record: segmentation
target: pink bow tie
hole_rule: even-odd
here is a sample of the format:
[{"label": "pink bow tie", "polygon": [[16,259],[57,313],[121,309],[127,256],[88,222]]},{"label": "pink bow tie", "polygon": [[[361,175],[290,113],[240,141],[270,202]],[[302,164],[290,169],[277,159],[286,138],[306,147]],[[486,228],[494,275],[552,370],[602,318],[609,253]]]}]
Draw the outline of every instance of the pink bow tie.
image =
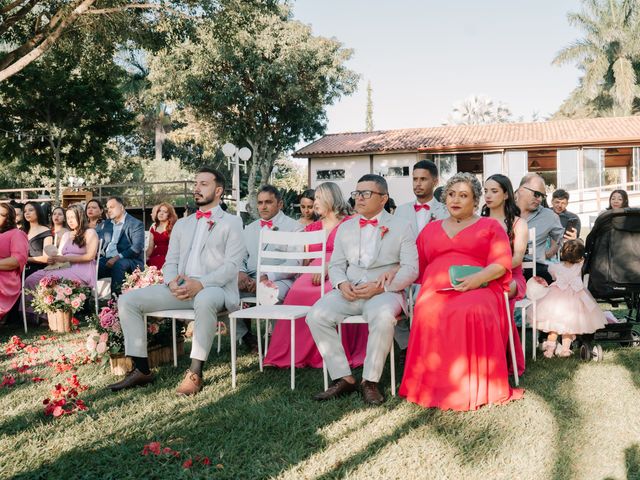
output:
[{"label": "pink bow tie", "polygon": [[430,206],[427,204],[414,204],[414,208],[416,212],[418,212],[422,209],[429,211],[430,210]]},{"label": "pink bow tie", "polygon": [[196,218],[197,220],[204,217],[204,218],[208,218],[207,219],[211,217],[211,211],[203,212],[199,210],[197,211],[196,212]]},{"label": "pink bow tie", "polygon": [[362,228],[368,225],[375,227],[378,225],[378,221],[377,219],[367,220],[363,218],[360,218],[359,223],[360,227]]},{"label": "pink bow tie", "polygon": [[265,226],[269,227],[271,229],[273,226],[273,221],[270,220],[268,221],[261,220],[260,222],[260,226],[261,228]]}]

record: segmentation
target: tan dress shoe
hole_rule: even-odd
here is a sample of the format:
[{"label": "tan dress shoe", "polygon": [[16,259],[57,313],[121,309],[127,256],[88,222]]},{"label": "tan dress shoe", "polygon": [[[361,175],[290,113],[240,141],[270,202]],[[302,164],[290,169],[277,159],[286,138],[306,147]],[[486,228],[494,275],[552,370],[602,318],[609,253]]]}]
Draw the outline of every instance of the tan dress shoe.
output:
[{"label": "tan dress shoe", "polygon": [[371,405],[381,405],[385,400],[384,396],[379,391],[377,382],[371,382],[366,380],[362,382],[361,389],[363,399],[366,404]]},{"label": "tan dress shoe", "polygon": [[351,383],[341,378],[333,383],[327,390],[318,394],[313,397],[315,401],[323,401],[330,400],[344,396],[357,391],[358,388],[356,383]]},{"label": "tan dress shoe", "polygon": [[194,373],[189,370],[187,370],[185,377],[179,386],[176,391],[177,394],[187,396],[194,395],[200,392],[203,387],[202,383],[203,383],[202,377]]},{"label": "tan dress shoe", "polygon": [[153,373],[145,374],[137,369],[133,369],[126,375],[124,379],[118,382],[108,385],[106,388],[110,389],[115,392],[121,390],[135,387],[139,386],[143,386],[153,382],[154,378]]}]

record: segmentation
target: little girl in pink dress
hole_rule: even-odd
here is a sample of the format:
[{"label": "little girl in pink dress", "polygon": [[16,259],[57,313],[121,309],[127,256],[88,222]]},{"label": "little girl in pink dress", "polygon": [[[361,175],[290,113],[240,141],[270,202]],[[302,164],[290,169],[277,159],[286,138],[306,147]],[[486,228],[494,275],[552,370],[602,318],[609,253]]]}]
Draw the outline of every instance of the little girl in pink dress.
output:
[{"label": "little girl in pink dress", "polygon": [[[537,302],[537,321],[538,329],[548,333],[547,339],[543,344],[544,356],[548,358],[553,357],[556,350],[558,334],[562,336],[562,349],[557,355],[561,357],[567,357],[571,355],[570,347],[577,334],[590,334],[603,327],[606,323],[605,316],[588,290],[584,287],[581,275],[585,249],[581,240],[570,240],[563,244],[560,255],[560,263],[550,264],[548,270],[554,281],[547,289],[546,295]],[[536,281],[546,285],[543,279],[536,277]]]}]

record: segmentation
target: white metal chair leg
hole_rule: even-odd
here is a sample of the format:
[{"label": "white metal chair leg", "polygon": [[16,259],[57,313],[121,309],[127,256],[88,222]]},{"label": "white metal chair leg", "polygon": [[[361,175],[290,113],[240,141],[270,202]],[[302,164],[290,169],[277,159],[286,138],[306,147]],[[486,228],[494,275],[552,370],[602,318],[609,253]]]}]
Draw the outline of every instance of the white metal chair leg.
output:
[{"label": "white metal chair leg", "polygon": [[177,346],[176,323],[176,319],[175,317],[171,319],[172,321],[172,335],[173,355],[174,367],[178,367],[177,358]]},{"label": "white metal chair leg", "polygon": [[21,300],[22,312],[24,328],[25,333],[27,333],[28,329],[27,325],[26,304],[24,289],[24,287],[21,294]]},{"label": "white metal chair leg", "polygon": [[326,365],[323,358],[323,372],[324,386],[324,390],[325,392],[328,388],[328,373]]},{"label": "white metal chair leg", "polygon": [[263,366],[262,347],[261,330],[260,323],[261,325],[260,319],[256,319],[257,329],[258,354],[259,356],[259,366],[260,372],[263,372]]},{"label": "white metal chair leg", "polygon": [[516,356],[515,352],[513,332],[508,294],[505,291],[504,296],[508,322],[509,338],[509,344],[512,366],[515,386],[519,386],[518,370],[516,360]]},{"label": "white metal chair leg", "polygon": [[536,302],[534,299],[532,307],[532,315],[533,319],[532,328],[532,357],[534,361],[536,360],[537,352],[538,333],[537,330],[537,315]]},{"label": "white metal chair leg", "polygon": [[396,396],[396,384],[395,365],[394,344],[394,340],[392,340],[392,342],[390,352],[390,360],[391,382],[391,390],[392,396]]},{"label": "white metal chair leg", "polygon": [[291,389],[294,390],[295,388],[295,325],[296,319],[294,318],[291,322],[290,335],[291,347],[290,345],[291,357]]},{"label": "white metal chair leg", "polygon": [[217,324],[217,334],[216,332],[217,338],[217,354],[220,354],[221,348],[221,329],[220,322],[218,319]]},{"label": "white metal chair leg", "polygon": [[236,389],[236,350],[237,346],[236,339],[236,318],[229,317],[230,322],[231,356],[232,383],[232,389]]},{"label": "white metal chair leg", "polygon": [[523,354],[526,359],[526,307],[521,307],[521,340],[521,344],[523,352]]},{"label": "white metal chair leg", "polygon": [[267,319],[265,321],[266,324],[265,329],[265,353],[264,351],[265,357],[266,357],[268,353],[269,341],[269,331],[270,321],[271,320]]}]

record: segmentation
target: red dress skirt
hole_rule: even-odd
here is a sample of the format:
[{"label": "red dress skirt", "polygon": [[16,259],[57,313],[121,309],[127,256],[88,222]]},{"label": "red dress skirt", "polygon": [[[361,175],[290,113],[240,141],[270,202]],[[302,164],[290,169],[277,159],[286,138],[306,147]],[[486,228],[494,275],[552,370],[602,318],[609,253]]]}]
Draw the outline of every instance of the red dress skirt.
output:
[{"label": "red dress skirt", "polygon": [[[399,393],[410,401],[424,406],[463,411],[474,410],[485,404],[501,404],[523,396],[523,391],[509,386],[507,360],[508,326],[504,295],[511,278],[511,251],[507,235],[495,219],[482,217],[475,223],[467,227],[451,238],[445,232],[440,221],[432,222],[423,229],[417,240],[420,264],[421,289],[415,305],[404,374]],[[508,271],[504,276],[489,283],[488,287],[462,292],[440,290],[450,287],[449,267],[453,265],[471,265],[484,267],[490,264],[500,264]]]}]

